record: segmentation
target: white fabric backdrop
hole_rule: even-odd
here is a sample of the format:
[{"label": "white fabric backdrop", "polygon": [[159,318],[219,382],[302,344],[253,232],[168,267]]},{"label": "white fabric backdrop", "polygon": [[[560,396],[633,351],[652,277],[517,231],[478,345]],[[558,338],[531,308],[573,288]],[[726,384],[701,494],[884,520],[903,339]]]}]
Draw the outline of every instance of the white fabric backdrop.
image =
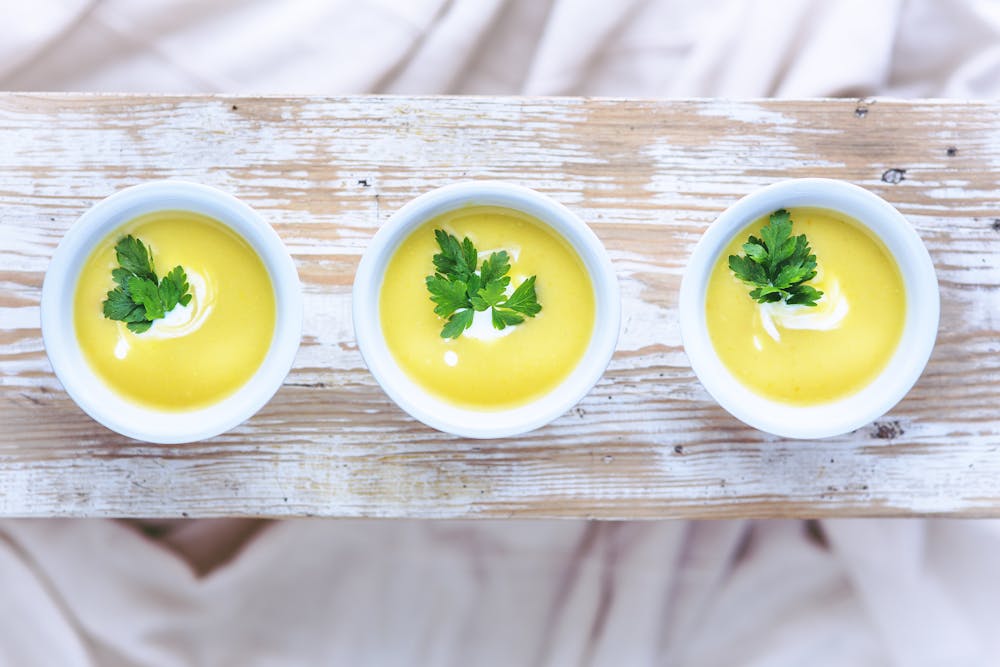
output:
[{"label": "white fabric backdrop", "polygon": [[[642,523],[516,522],[302,521],[267,524],[236,521],[147,524],[152,540],[130,524],[108,521],[5,521],[0,522],[0,665],[578,665],[828,665],[983,666],[1000,662],[1000,523],[983,521],[657,522]],[[653,96],[868,96],[996,97],[1000,91],[1000,0],[388,0],[272,1],[200,0],[0,0],[0,89],[157,92],[420,93],[494,93]]]}]

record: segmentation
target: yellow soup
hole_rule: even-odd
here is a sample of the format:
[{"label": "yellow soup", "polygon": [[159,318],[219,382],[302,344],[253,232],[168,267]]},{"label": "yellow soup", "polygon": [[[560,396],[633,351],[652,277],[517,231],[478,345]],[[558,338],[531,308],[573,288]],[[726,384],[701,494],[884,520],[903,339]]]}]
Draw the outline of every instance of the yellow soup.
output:
[{"label": "yellow soup", "polygon": [[[595,310],[593,286],[582,261],[569,244],[544,224],[513,210],[490,207],[471,207],[447,213],[422,225],[402,242],[388,264],[380,294],[380,324],[388,346],[397,362],[412,380],[434,394],[456,405],[482,409],[502,409],[524,404],[552,390],[569,375],[585,353],[593,331]],[[512,289],[532,275],[536,276],[536,292],[541,311],[521,324],[497,333],[490,323],[489,312],[477,313],[473,327],[454,340],[440,337],[444,320],[434,313],[424,277],[434,273],[433,256],[439,251],[433,230],[442,228],[460,241],[468,236],[479,252],[480,262],[495,251],[506,250],[510,257]]]},{"label": "yellow soup", "polygon": [[705,307],[710,338],[723,364],[746,386],[765,397],[792,404],[809,405],[833,401],[857,392],[871,382],[885,367],[901,339],[906,310],[906,294],[898,266],[882,242],[854,219],[825,209],[791,208],[792,235],[806,235],[816,257],[818,275],[808,283],[825,293],[816,307],[755,303],[747,294],[752,288],[736,278],[728,266],[728,255],[743,254],[742,245],[752,233],[756,236],[769,219],[758,220],[737,234],[716,263],[708,284]]},{"label": "yellow soup", "polygon": [[[269,349],[275,326],[275,297],[270,278],[260,258],[245,240],[220,222],[208,217],[187,211],[162,211],[135,218],[102,241],[89,257],[80,274],[75,296],[74,311],[75,332],[85,357],[97,374],[118,394],[151,408],[179,411],[204,407],[225,398],[246,383],[259,367]],[[144,333],[131,333],[124,323],[105,318],[101,307],[108,291],[116,288],[111,273],[117,266],[115,243],[129,233],[151,248],[155,272],[159,278],[179,264],[187,273],[193,299],[187,306],[177,306]]]}]

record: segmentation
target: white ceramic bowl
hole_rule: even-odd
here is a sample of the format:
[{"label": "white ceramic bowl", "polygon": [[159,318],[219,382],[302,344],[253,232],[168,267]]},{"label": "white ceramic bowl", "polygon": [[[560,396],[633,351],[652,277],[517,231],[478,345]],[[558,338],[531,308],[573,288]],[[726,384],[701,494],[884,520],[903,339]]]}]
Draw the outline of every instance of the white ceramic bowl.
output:
[{"label": "white ceramic bowl", "polygon": [[[473,438],[496,438],[520,434],[547,424],[575,405],[602,376],[615,350],[620,322],[620,299],[617,279],[604,247],[587,225],[562,205],[530,189],[501,182],[477,181],[452,184],[421,195],[404,206],[379,229],[362,257],[353,286],[353,319],[358,346],[369,369],[387,394],[403,409],[418,420],[441,431]],[[459,407],[434,396],[410,379],[394,360],[382,333],[378,305],[384,273],[388,263],[401,242],[420,225],[437,216],[456,209],[478,205],[503,207],[527,214],[547,225],[569,242],[582,260],[593,282],[595,301],[595,325],[592,337],[581,361],[566,379],[549,393],[521,407],[496,411],[478,410]]]},{"label": "white ceramic bowl", "polygon": [[[720,405],[743,422],[760,430],[786,437],[803,439],[829,437],[850,432],[880,417],[900,401],[915,383],[928,361],[936,339],[940,306],[937,280],[929,254],[914,229],[899,212],[883,199],[855,185],[837,180],[809,178],[775,183],[746,196],[722,213],[697,243],[683,277],[679,301],[681,333],[685,350],[700,381]],[[848,215],[864,225],[880,238],[897,262],[905,286],[907,305],[903,334],[894,354],[881,374],[861,391],[834,402],[805,407],[793,406],[764,398],[742,385],[723,364],[716,354],[708,333],[705,305],[707,283],[718,258],[735,235],[752,222],[779,209],[805,206],[829,209]]]},{"label": "white ceramic bowl", "polygon": [[[201,184],[173,180],[146,183],[119,191],[88,209],[63,237],[51,261],[44,280],[41,303],[42,336],[51,365],[69,395],[90,416],[108,428],[129,437],[155,443],[172,444],[205,439],[227,431],[252,416],[274,395],[291,367],[301,338],[302,314],[301,288],[293,261],[276,233],[249,206],[229,194]],[[73,320],[74,295],[79,274],[95,246],[116,229],[140,215],[163,210],[184,210],[205,214],[225,224],[246,240],[261,258],[271,278],[276,300],[276,324],[272,343],[259,369],[244,386],[222,401],[205,408],[183,412],[155,410],[130,401],[117,394],[95,374],[83,356],[75,335]]]}]

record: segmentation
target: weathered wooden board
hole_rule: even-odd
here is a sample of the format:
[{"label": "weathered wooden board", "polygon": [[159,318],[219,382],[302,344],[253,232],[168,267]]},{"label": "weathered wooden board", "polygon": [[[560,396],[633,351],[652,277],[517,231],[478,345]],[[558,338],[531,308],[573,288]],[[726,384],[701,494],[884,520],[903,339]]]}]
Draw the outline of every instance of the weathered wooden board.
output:
[{"label": "weathered wooden board", "polygon": [[[114,516],[300,515],[434,517],[550,516],[620,518],[898,515],[1000,515],[1000,103],[869,101],[674,101],[492,98],[233,98],[7,94],[0,96],[0,514]],[[38,302],[46,264],[62,234],[92,203],[125,186],[166,176],[193,179],[230,191],[261,211],[289,246],[306,287],[305,333],[295,368],[274,400],[247,424],[211,441],[179,446],[146,445],[118,437],[92,422],[65,396],[48,365],[40,339]],[[496,178],[531,186],[566,204],[589,222],[607,246],[621,280],[624,310],[619,349],[604,379],[578,407],[547,427],[517,439],[483,442],[445,436],[411,420],[388,400],[361,363],[350,322],[350,288],[358,259],[377,227],[407,200],[431,188],[465,178]],[[714,404],[693,376],[680,344],[675,306],[681,273],[694,243],[718,212],[744,194],[777,179],[822,175],[856,182],[891,201],[911,220],[929,247],[939,273],[943,302],[941,332],[931,363],[915,389],[889,416],[846,437],[814,442],[781,441],[746,428]]]}]

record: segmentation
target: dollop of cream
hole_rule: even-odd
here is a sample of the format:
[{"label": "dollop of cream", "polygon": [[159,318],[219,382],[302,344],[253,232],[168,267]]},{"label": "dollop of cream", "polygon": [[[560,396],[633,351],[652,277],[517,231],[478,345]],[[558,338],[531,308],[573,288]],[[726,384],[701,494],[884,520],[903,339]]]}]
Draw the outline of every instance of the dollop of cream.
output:
[{"label": "dollop of cream", "polygon": [[131,334],[124,323],[120,323],[115,351],[116,358],[125,360],[136,336],[140,336],[144,339],[152,339],[161,340],[186,336],[200,329],[214,308],[216,297],[216,289],[215,284],[195,271],[187,270],[186,272],[192,298],[186,306],[177,305],[162,318],[155,320],[150,328],[141,334]]},{"label": "dollop of cream", "polygon": [[177,305],[162,318],[154,321],[150,329],[142,335],[157,339],[166,339],[186,336],[198,330],[209,316],[214,308],[216,297],[216,289],[214,283],[206,279],[199,273],[192,271],[187,271],[188,282],[191,288],[192,300],[185,306]]},{"label": "dollop of cream", "polygon": [[[788,305],[784,301],[758,304],[758,308],[764,329],[775,342],[781,342],[781,329],[794,330],[813,330],[828,331],[839,327],[850,310],[850,303],[840,288],[839,282],[835,276],[818,276],[812,283],[824,293],[818,301],[816,306]],[[755,347],[761,348],[755,340]]]},{"label": "dollop of cream", "polygon": [[472,325],[461,335],[469,338],[482,341],[493,341],[504,337],[514,332],[516,326],[508,326],[501,330],[496,329],[492,323],[492,315],[490,310],[474,313]]}]

